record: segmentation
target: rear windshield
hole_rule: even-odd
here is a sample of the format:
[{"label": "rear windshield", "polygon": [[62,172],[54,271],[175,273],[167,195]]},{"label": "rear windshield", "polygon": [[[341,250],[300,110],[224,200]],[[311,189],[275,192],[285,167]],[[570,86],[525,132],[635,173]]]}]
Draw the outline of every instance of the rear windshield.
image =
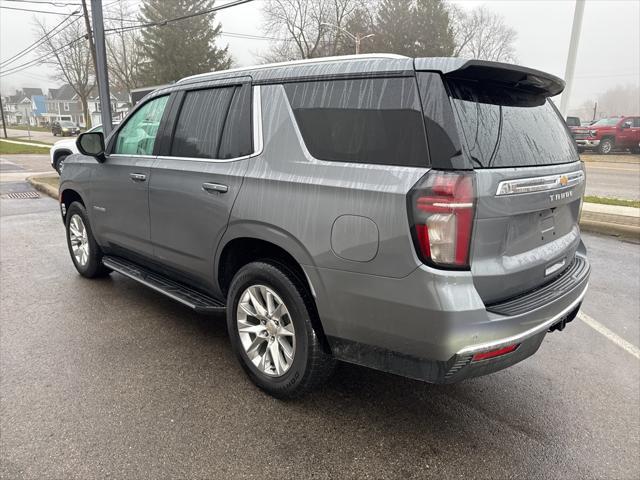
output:
[{"label": "rear windshield", "polygon": [[315,158],[330,161],[403,166],[426,167],[429,163],[425,131],[421,107],[415,77],[401,78],[376,78],[344,80],[311,81],[285,84],[285,90],[307,149]]},{"label": "rear windshield", "polygon": [[550,101],[541,96],[533,95],[512,88],[499,88],[480,84],[476,82],[455,80],[449,82],[453,103],[458,116],[469,155],[475,168],[493,168],[549,165],[573,162],[579,159],[572,139],[564,121]]},{"label": "rear windshield", "polygon": [[64,121],[60,122],[60,125],[64,127],[76,127],[74,126],[76,125],[69,121]]}]

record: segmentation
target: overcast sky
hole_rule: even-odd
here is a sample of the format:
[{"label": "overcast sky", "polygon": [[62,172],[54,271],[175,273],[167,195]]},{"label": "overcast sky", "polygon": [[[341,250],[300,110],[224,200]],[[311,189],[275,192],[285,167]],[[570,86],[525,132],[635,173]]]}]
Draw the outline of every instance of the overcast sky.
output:
[{"label": "overcast sky", "polygon": [[[640,84],[640,0],[588,0],[586,5],[578,54],[571,105],[577,105],[616,85]],[[466,10],[482,4],[504,16],[505,22],[517,31],[516,53],[519,63],[564,77],[564,73],[575,3],[574,0],[452,0]],[[33,26],[33,14],[0,8],[0,59],[4,60],[26,47],[37,38]],[[260,0],[219,12],[216,19],[222,23],[224,32],[258,35],[263,33]],[[16,88],[53,86],[46,68],[34,67],[0,79],[0,88],[3,93],[12,93]],[[224,36],[221,43],[228,44],[237,65],[248,65],[254,63],[258,54],[268,48],[269,41],[242,39]],[[40,4],[29,4],[0,0],[0,6],[15,6],[59,11],[63,9]],[[62,16],[45,15],[50,26],[62,20]],[[138,0],[128,0],[134,5]],[[70,13],[73,7],[66,7]]]}]

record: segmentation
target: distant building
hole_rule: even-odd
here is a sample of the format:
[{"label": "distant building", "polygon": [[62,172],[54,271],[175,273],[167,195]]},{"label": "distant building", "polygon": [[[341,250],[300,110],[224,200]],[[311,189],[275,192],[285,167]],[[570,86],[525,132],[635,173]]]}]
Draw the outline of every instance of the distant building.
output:
[{"label": "distant building", "polygon": [[47,115],[49,122],[64,120],[71,121],[77,125],[85,128],[86,124],[81,102],[74,89],[68,83],[58,88],[49,88],[46,104]]},{"label": "distant building", "polygon": [[46,104],[45,97],[41,88],[24,88],[17,91],[15,95],[7,96],[3,100],[7,125],[25,125],[29,124],[33,126],[45,125],[47,121],[46,114]]},{"label": "distant building", "polygon": [[[131,105],[129,100],[129,96],[125,91],[112,90],[110,89],[112,120],[114,122],[120,122],[125,117],[129,110]],[[101,114],[100,99],[97,89],[94,89],[89,100],[89,108],[91,117],[92,125],[102,124]]]}]

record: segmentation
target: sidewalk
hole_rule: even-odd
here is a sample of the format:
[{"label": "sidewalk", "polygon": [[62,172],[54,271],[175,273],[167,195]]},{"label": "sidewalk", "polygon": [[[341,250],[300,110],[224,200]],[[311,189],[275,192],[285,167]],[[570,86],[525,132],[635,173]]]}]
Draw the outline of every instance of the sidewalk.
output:
[{"label": "sidewalk", "polygon": [[599,233],[618,235],[640,240],[640,209],[632,207],[618,206],[590,203],[584,202],[582,209],[582,213],[580,221],[581,228],[585,231],[591,231]]}]

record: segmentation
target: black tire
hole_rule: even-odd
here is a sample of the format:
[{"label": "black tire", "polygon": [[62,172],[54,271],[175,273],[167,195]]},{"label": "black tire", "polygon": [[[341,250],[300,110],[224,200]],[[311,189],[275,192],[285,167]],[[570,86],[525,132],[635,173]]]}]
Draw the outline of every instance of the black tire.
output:
[{"label": "black tire", "polygon": [[613,140],[609,138],[606,138],[602,140],[598,146],[598,152],[605,155],[613,153],[614,144]]},{"label": "black tire", "polygon": [[64,162],[68,155],[62,155],[55,159],[54,166],[55,169],[58,173],[60,175],[62,174],[62,170],[64,166]]},{"label": "black tire", "polygon": [[54,132],[52,132],[54,137],[58,135]]},{"label": "black tire", "polygon": [[[227,325],[232,348],[245,372],[256,385],[271,395],[278,398],[292,398],[301,396],[322,384],[331,376],[336,363],[332,355],[324,349],[320,338],[313,326],[312,318],[316,315],[312,298],[294,274],[286,266],[259,261],[246,265],[237,272],[231,283],[227,300]],[[263,285],[274,291],[284,302],[289,313],[290,320],[295,330],[295,352],[289,368],[280,376],[270,376],[259,369],[249,358],[244,348],[238,331],[237,316],[238,303],[246,289],[254,285]]]},{"label": "black tire", "polygon": [[637,148],[632,148],[631,151],[632,154],[640,154],[640,147],[635,147]]},{"label": "black tire", "polygon": [[585,152],[585,148],[578,147],[577,150],[579,154],[581,154]]},{"label": "black tire", "polygon": [[[112,271],[102,264],[102,260],[103,254],[93,235],[85,207],[80,202],[73,202],[67,210],[65,220],[67,244],[72,261],[79,274],[87,278],[93,278],[104,277]],[[71,236],[71,223],[75,216],[79,216],[86,230],[86,242],[88,246],[88,253],[86,262],[83,264],[76,259],[73,250]]]}]

